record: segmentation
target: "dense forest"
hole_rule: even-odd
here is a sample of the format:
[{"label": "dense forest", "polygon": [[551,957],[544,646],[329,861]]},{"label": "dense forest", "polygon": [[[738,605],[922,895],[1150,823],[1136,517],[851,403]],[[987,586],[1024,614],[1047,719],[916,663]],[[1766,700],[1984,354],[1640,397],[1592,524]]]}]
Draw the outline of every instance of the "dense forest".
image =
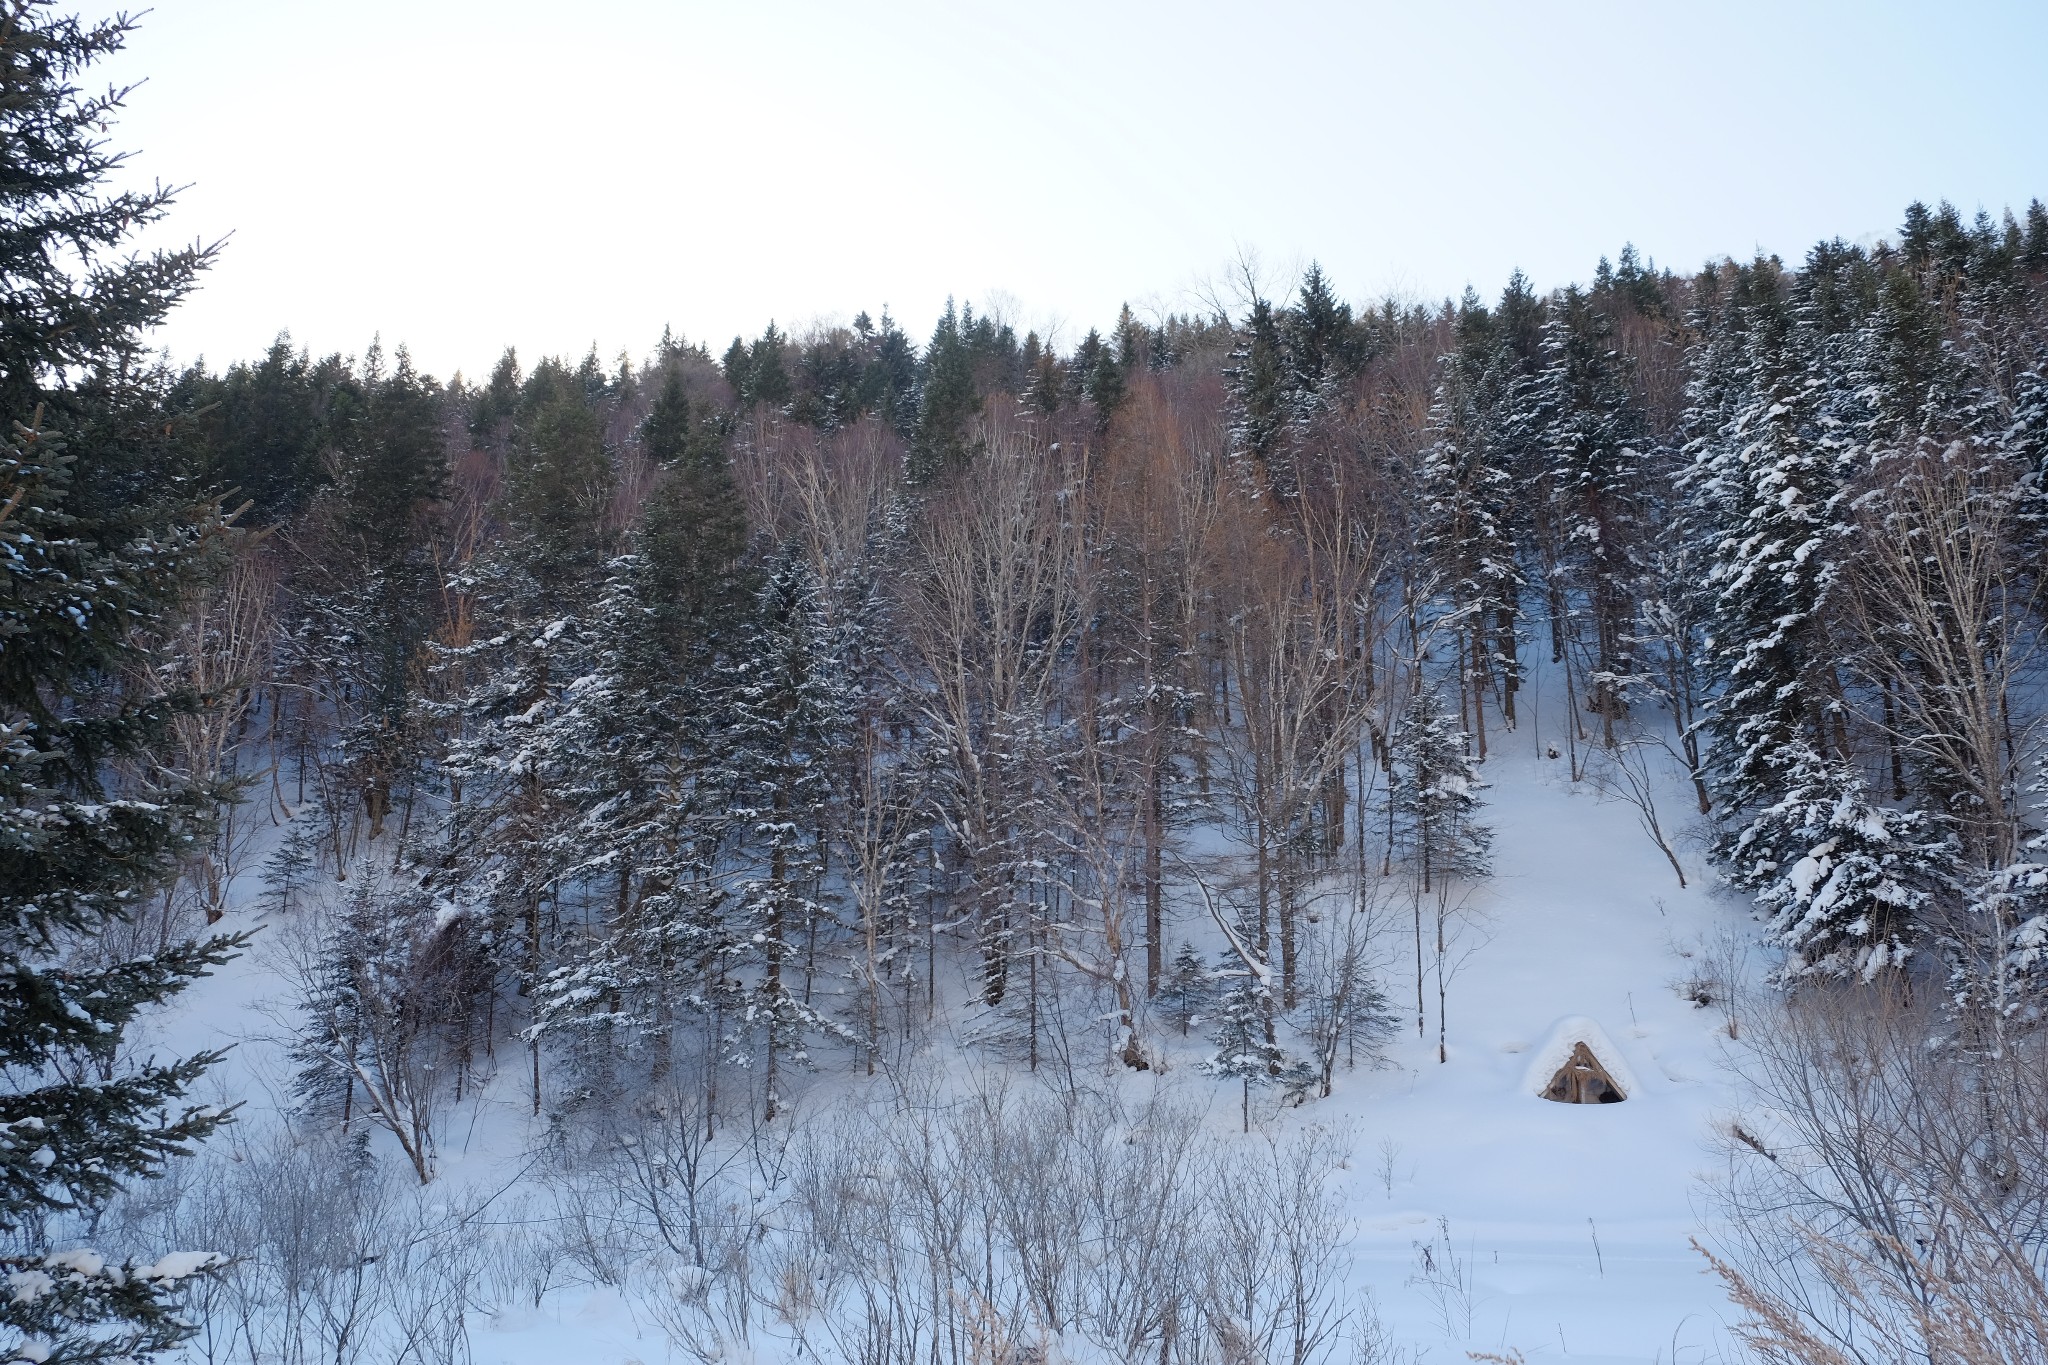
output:
[{"label": "dense forest", "polygon": [[[1881,1322],[1940,1349],[1962,1284],[1987,1342],[2039,1323],[2048,1173],[2036,1096],[2048,993],[2048,860],[2040,853],[2042,573],[2048,518],[2048,208],[1996,215],[1914,204],[1885,241],[1669,270],[1624,246],[1582,285],[1353,307],[1318,267],[1276,286],[1247,266],[1214,304],[1052,339],[962,302],[917,339],[886,312],[709,345],[668,332],[645,357],[500,357],[483,378],[425,376],[401,348],[316,357],[290,341],[220,370],[153,355],[147,332],[197,282],[212,253],[121,254],[169,197],[112,193],[99,125],[116,105],[71,87],[123,34],[7,6],[0,344],[0,899],[10,972],[0,999],[0,1224],[13,1242],[17,1359],[103,1359],[184,1339],[171,1291],[195,1273],[218,1358],[261,1358],[247,1274],[195,1262],[120,1268],[48,1249],[224,1119],[192,1098],[211,1056],[164,1063],[120,1048],[131,1019],[250,944],[208,928],[255,903],[293,977],[291,1122],[329,1144],[274,1158],[287,1186],[360,1179],[373,1132],[419,1186],[437,1181],[450,1105],[478,1086],[516,1087],[567,1187],[599,1169],[618,1206],[582,1252],[597,1277],[632,1260],[628,1221],[704,1277],[671,1335],[714,1359],[775,1273],[707,1211],[727,1164],[760,1160],[812,1076],[853,1073],[898,1096],[934,1048],[1043,1078],[1064,1103],[993,1126],[1052,1164],[1086,1162],[1071,1116],[1105,1076],[1194,1064],[1249,1131],[1264,1104],[1314,1105],[1404,1029],[1443,1039],[1462,898],[1489,874],[1488,750],[1533,724],[1565,778],[1625,800],[1683,885],[1682,831],[1708,828],[1716,872],[1749,899],[1789,1018],[1762,1070],[1792,1091],[1869,1098],[1850,1056],[1918,1078],[1931,1038],[1961,1087],[1910,1141],[1955,1156],[1939,1173],[1794,1181],[1874,1241],[1825,1243],[1809,1273],[1838,1292],[1817,1308],[1755,1256],[1730,1281],[1789,1359],[1827,1360],[1828,1322]],[[1022,1240],[1006,1263],[945,1262],[976,1299],[893,1266],[846,1272],[868,1288],[846,1359],[965,1361],[1014,1299],[1062,1326],[1095,1291],[1037,1279]],[[1320,1359],[1327,1309],[1244,1294],[1257,1351],[1200,1324],[1214,1286],[1124,1267],[1149,1289],[1102,1333],[1157,1360]],[[1313,1226],[1301,1152],[1273,1150],[1271,1226]],[[964,1129],[947,1137],[961,1190],[991,1181]],[[1818,1151],[1855,1126],[1809,1097]],[[1200,1196],[1160,1186],[1150,1208],[1203,1219]],[[832,1255],[823,1196],[796,1240]],[[1676,764],[1690,803],[1659,808],[1659,773]],[[99,1341],[107,1354],[31,1355],[42,1340]],[[1539,674],[1564,702],[1535,713]]]}]

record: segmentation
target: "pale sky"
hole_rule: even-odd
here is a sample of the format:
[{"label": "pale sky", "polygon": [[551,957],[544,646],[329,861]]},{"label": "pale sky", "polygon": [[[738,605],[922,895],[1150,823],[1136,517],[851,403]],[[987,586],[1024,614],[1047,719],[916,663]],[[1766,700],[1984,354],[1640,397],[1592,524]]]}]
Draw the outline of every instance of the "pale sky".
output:
[{"label": "pale sky", "polygon": [[427,371],[482,373],[508,342],[523,355],[648,353],[666,323],[720,351],[733,335],[889,308],[920,343],[949,293],[1071,342],[1129,301],[1141,311],[1194,309],[1240,251],[1256,252],[1277,292],[1313,257],[1351,299],[1453,295],[1469,282],[1490,298],[1518,264],[1543,288],[1582,278],[1626,241],[1678,270],[1760,248],[1796,257],[1817,237],[1888,232],[1914,197],[1997,211],[2048,192],[2048,3],[1657,3],[1022,3],[427,0],[162,0],[106,79],[147,79],[112,135],[142,175],[190,186],[168,226],[178,240],[232,236],[220,265],[160,338],[176,357],[221,364],[259,352],[281,328],[319,352],[405,343]]}]

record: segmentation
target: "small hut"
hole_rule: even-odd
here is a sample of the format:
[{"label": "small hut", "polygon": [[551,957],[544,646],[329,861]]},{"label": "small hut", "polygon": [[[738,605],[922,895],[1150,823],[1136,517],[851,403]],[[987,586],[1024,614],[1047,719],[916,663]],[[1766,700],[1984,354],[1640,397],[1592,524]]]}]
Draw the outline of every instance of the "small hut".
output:
[{"label": "small hut", "polygon": [[1524,1082],[1525,1092],[1552,1102],[1574,1104],[1611,1104],[1625,1101],[1640,1090],[1637,1080],[1622,1053],[1598,1022],[1585,1016],[1569,1016],[1554,1023],[1548,1040],[1530,1059]]},{"label": "small hut", "polygon": [[1615,1103],[1626,1099],[1625,1093],[1584,1042],[1577,1042],[1567,1060],[1555,1073],[1542,1094],[1542,1099],[1572,1104]]}]

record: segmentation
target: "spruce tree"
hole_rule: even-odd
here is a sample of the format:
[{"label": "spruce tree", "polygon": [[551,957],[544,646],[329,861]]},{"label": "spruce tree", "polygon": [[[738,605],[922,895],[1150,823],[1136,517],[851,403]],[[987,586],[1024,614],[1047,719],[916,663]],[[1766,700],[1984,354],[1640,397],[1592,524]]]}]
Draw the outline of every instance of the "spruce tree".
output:
[{"label": "spruce tree", "polygon": [[1292,485],[1273,469],[1273,462],[1282,453],[1289,415],[1280,323],[1270,302],[1256,297],[1243,324],[1234,331],[1234,345],[1225,372],[1233,446],[1238,454],[1249,457],[1260,475],[1282,492]]},{"label": "spruce tree", "polygon": [[1306,420],[1326,398],[1330,387],[1353,374],[1359,360],[1359,338],[1350,306],[1338,298],[1318,263],[1312,262],[1297,291],[1296,302],[1281,318],[1287,388],[1295,421]]},{"label": "spruce tree", "polygon": [[[1839,560],[1840,422],[1823,419],[1829,386],[1818,356],[1815,331],[1805,322],[1774,260],[1761,259],[1737,272],[1715,344],[1696,353],[1693,461],[1687,477],[1696,523],[1713,529],[1707,549],[1710,642],[1719,692],[1712,717],[1716,795],[1733,821],[1720,845],[1735,884],[1762,891],[1803,856],[1825,822],[1810,811],[1851,796],[1833,758],[1828,607]],[[1863,912],[1836,899],[1846,923]]]},{"label": "spruce tree", "polygon": [[1512,372],[1512,357],[1493,346],[1484,310],[1469,292],[1460,314],[1461,349],[1445,357],[1429,421],[1431,440],[1422,460],[1420,552],[1437,596],[1455,621],[1454,637],[1461,664],[1461,699],[1471,690],[1480,758],[1485,758],[1484,697],[1498,681],[1504,718],[1512,725],[1518,680],[1516,634],[1522,580],[1514,535],[1515,489],[1501,434],[1501,417]]},{"label": "spruce tree", "polygon": [[2031,201],[2026,212],[2021,254],[2021,262],[2027,270],[2036,274],[2048,272],[2048,208],[2038,198]]},{"label": "spruce tree", "polygon": [[1954,859],[1923,815],[1877,804],[1848,765],[1828,759],[1797,740],[1784,761],[1783,796],[1747,820],[1726,844],[1732,880],[1755,891],[1758,905],[1770,919],[1766,940],[1786,954],[1776,973],[1781,982],[1834,976],[1868,981],[1885,969],[1902,967],[1912,950],[1920,913]]},{"label": "spruce tree", "polygon": [[1157,997],[1159,1009],[1164,1017],[1185,1036],[1195,1022],[1203,1018],[1213,992],[1213,974],[1191,943],[1183,941],[1164,976]]},{"label": "spruce tree", "polygon": [[[1216,1026],[1211,1036],[1217,1050],[1198,1065],[1206,1074],[1239,1081],[1241,1094],[1241,1125],[1248,1132],[1251,1087],[1271,1084],[1287,1070],[1287,1057],[1274,1039],[1273,1019],[1274,1003],[1270,968],[1265,963],[1255,963],[1239,953],[1225,953],[1212,979],[1225,982],[1216,1002]],[[1240,925],[1240,941],[1251,941],[1245,933],[1253,926]]]},{"label": "spruce tree", "polygon": [[922,383],[907,473],[912,484],[926,484],[965,464],[972,454],[967,437],[969,422],[980,407],[972,356],[951,299],[924,356]]},{"label": "spruce tree", "polygon": [[[218,794],[183,781],[158,755],[168,721],[197,700],[114,684],[150,675],[133,630],[173,603],[225,529],[206,500],[179,486],[141,500],[146,485],[100,475],[147,463],[103,444],[108,410],[141,411],[154,401],[136,378],[147,333],[193,285],[210,251],[123,255],[129,233],[165,214],[168,191],[108,192],[107,179],[123,162],[101,136],[126,92],[86,95],[76,83],[133,31],[126,17],[95,23],[54,16],[37,0],[12,0],[0,13],[0,288],[0,678],[0,1059],[0,1259],[11,1288],[0,1300],[0,1347],[20,1359],[89,1361],[139,1357],[170,1347],[191,1333],[173,1312],[176,1282],[218,1259],[199,1252],[116,1266],[88,1249],[42,1252],[52,1239],[68,1239],[127,1184],[154,1176],[226,1117],[184,1098],[217,1055],[137,1061],[123,1045],[129,1024],[232,955],[238,939],[187,941],[107,966],[94,958],[94,939],[161,890],[216,808]],[[96,483],[91,500],[74,496],[82,478]]]},{"label": "spruce tree", "polygon": [[1595,632],[1586,707],[1601,717],[1607,732],[1623,713],[1626,681],[1634,669],[1630,627],[1635,610],[1640,536],[1638,486],[1643,457],[1641,416],[1629,385],[1628,361],[1615,346],[1611,321],[1593,296],[1567,287],[1544,330],[1542,372],[1535,387],[1531,431],[1541,451],[1538,516],[1553,615],[1583,609]]},{"label": "spruce tree", "polygon": [[732,912],[737,921],[731,970],[743,970],[754,979],[741,1019],[759,1033],[763,1052],[764,1118],[772,1120],[779,1110],[780,1069],[787,1057],[801,1062],[805,1036],[831,1026],[812,1002],[816,938],[827,916],[825,837],[840,749],[848,740],[852,704],[843,680],[831,670],[815,575],[801,558],[787,551],[761,591],[751,630],[725,680],[726,722],[721,735],[722,771],[711,778],[726,797],[727,812],[749,868],[736,887]]},{"label": "spruce tree", "polygon": [[432,379],[416,373],[402,349],[388,374],[375,345],[334,405],[333,481],[316,498],[303,525],[310,529],[294,580],[302,612],[292,627],[290,654],[338,717],[348,772],[376,838],[399,795],[414,782],[425,756],[425,736],[415,727],[414,692],[420,658],[439,612],[441,581],[431,542],[446,484],[442,392]]},{"label": "spruce tree", "polygon": [[1432,684],[1417,688],[1391,741],[1393,766],[1389,796],[1396,821],[1426,891],[1443,876],[1485,876],[1490,870],[1491,829],[1476,822],[1483,782],[1466,751],[1466,737],[1445,707],[1440,692]]}]

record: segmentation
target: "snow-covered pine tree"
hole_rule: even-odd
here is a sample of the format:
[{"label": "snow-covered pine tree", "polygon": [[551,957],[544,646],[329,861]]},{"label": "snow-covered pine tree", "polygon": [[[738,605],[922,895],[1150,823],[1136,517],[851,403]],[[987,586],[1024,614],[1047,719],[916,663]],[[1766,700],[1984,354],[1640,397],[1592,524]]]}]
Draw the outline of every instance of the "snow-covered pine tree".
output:
[{"label": "snow-covered pine tree", "polygon": [[1195,1022],[1205,1017],[1214,993],[1214,975],[1191,943],[1183,941],[1173,957],[1156,994],[1156,1007],[1166,1020],[1186,1036]]},{"label": "snow-covered pine tree", "polygon": [[1614,722],[1625,713],[1625,682],[1635,670],[1629,634],[1638,595],[1642,419],[1630,386],[1627,359],[1615,346],[1611,322],[1592,295],[1568,287],[1558,298],[1543,332],[1543,367],[1527,394],[1531,409],[1519,417],[1540,452],[1535,484],[1537,539],[1553,615],[1583,611],[1593,631],[1584,705],[1602,718],[1603,731],[1611,739]]},{"label": "snow-covered pine tree", "polygon": [[1355,910],[1339,910],[1314,937],[1309,949],[1300,1030],[1312,1053],[1305,1065],[1313,1071],[1317,1096],[1329,1097],[1339,1063],[1355,1067],[1363,1050],[1368,1066],[1377,1064],[1385,1046],[1399,1027],[1398,1015],[1370,967],[1373,951],[1364,917]]},{"label": "snow-covered pine tree", "polygon": [[1784,796],[1749,817],[1728,843],[1728,861],[1769,919],[1766,941],[1786,953],[1776,977],[1787,984],[1815,977],[1869,981],[1885,969],[1901,967],[1914,948],[1919,913],[1928,901],[1930,889],[1941,886],[1952,859],[1944,841],[1924,817],[1876,803],[1849,766],[1825,759],[1797,737],[1775,780],[1784,782]]},{"label": "snow-covered pine tree", "polygon": [[1308,426],[1330,402],[1340,384],[1354,373],[1359,362],[1360,339],[1352,311],[1337,295],[1318,263],[1312,261],[1298,286],[1294,303],[1280,315],[1279,330],[1283,353],[1283,370],[1290,420],[1298,427]]},{"label": "snow-covered pine tree", "polygon": [[820,936],[830,917],[825,879],[828,829],[841,748],[848,742],[853,701],[843,679],[833,673],[824,643],[815,576],[801,555],[785,550],[763,587],[751,629],[724,681],[720,769],[708,779],[723,794],[746,870],[736,879],[730,913],[736,921],[728,969],[751,981],[740,1021],[758,1038],[761,1049],[764,1119],[773,1120],[780,1109],[780,1069],[786,1060],[802,1062],[805,1037],[836,1027],[813,1001]]},{"label": "snow-covered pine tree", "polygon": [[[444,819],[441,856],[426,874],[428,884],[474,915],[502,977],[523,995],[533,996],[555,965],[555,949],[562,899],[577,889],[564,878],[583,858],[574,836],[577,814],[564,792],[575,757],[557,743],[570,686],[588,675],[592,641],[573,616],[534,620],[524,570],[495,555],[473,571],[485,618],[500,627],[497,633],[466,646],[440,651],[440,667],[461,674],[466,683],[446,708],[444,723],[456,732],[442,765],[453,795]],[[542,1100],[538,1036],[530,1040],[532,1106],[538,1114]]]},{"label": "snow-covered pine tree", "polygon": [[143,380],[146,339],[210,261],[209,249],[125,254],[131,232],[166,215],[169,191],[107,189],[122,160],[103,133],[125,92],[84,93],[81,76],[124,45],[133,21],[60,18],[36,0],[16,0],[0,17],[0,135],[9,190],[0,199],[0,287],[7,321],[0,333],[0,900],[0,1261],[11,1290],[0,1298],[0,1350],[19,1360],[107,1361],[139,1358],[174,1346],[192,1331],[176,1314],[176,1283],[220,1259],[200,1251],[117,1265],[69,1243],[124,1186],[152,1176],[225,1120],[225,1113],[184,1098],[218,1055],[139,1060],[126,1044],[130,1024],[233,955],[238,938],[177,941],[145,955],[104,964],[91,952],[100,936],[161,890],[212,817],[221,794],[184,781],[161,757],[174,713],[200,699],[122,690],[109,680],[151,678],[134,629],[175,603],[223,527],[216,507],[190,487],[164,477],[166,451],[145,441],[124,447],[111,414],[139,415],[152,433],[164,423],[163,397]]},{"label": "snow-covered pine tree", "polygon": [[1839,442],[1819,413],[1826,384],[1814,365],[1812,331],[1801,327],[1777,263],[1763,259],[1737,270],[1717,339],[1695,355],[1695,437],[1688,480],[1693,516],[1711,541],[1706,583],[1711,598],[1710,643],[1720,693],[1713,712],[1715,792],[1733,824],[1719,844],[1738,885],[1758,889],[1802,856],[1805,849],[1778,845],[1775,820],[1752,830],[1740,823],[1794,791],[1794,768],[1805,765],[1801,783],[1811,788],[1835,743],[1826,728],[1831,703],[1825,599],[1835,580]]},{"label": "snow-covered pine tree", "polygon": [[1291,478],[1283,468],[1284,438],[1291,415],[1286,384],[1283,343],[1278,316],[1270,301],[1256,296],[1243,323],[1234,329],[1234,344],[1224,374],[1229,401],[1231,439],[1234,452],[1248,461],[1260,484],[1285,497],[1292,488]]},{"label": "snow-covered pine tree", "polygon": [[1513,725],[1517,653],[1515,635],[1522,581],[1513,529],[1515,487],[1497,433],[1504,383],[1513,371],[1508,356],[1493,343],[1486,311],[1469,289],[1459,312],[1460,348],[1440,360],[1440,376],[1429,418],[1430,441],[1420,467],[1422,518],[1418,543],[1426,571],[1447,614],[1455,621],[1454,637],[1460,662],[1461,711],[1469,696],[1479,759],[1486,758],[1484,698],[1498,683],[1504,719]]},{"label": "snow-covered pine tree", "polygon": [[260,876],[264,889],[257,903],[272,914],[289,915],[313,879],[316,863],[313,824],[304,810],[287,827],[283,838],[264,863]]},{"label": "snow-covered pine tree", "polygon": [[1490,871],[1491,830],[1476,819],[1481,803],[1478,793],[1485,785],[1467,751],[1467,737],[1454,721],[1436,685],[1424,683],[1413,694],[1390,741],[1393,761],[1389,795],[1397,832],[1426,892],[1442,877],[1481,877]]},{"label": "snow-covered pine tree", "polygon": [[1259,958],[1254,946],[1257,927],[1252,915],[1242,917],[1233,935],[1232,949],[1222,954],[1210,979],[1224,984],[1215,995],[1215,1028],[1210,1037],[1217,1049],[1198,1065],[1205,1074],[1240,1081],[1242,1128],[1248,1133],[1251,1087],[1271,1084],[1290,1073],[1290,1063],[1275,1039],[1274,1015],[1275,1005],[1271,965]]},{"label": "snow-covered pine tree", "polygon": [[288,626],[287,653],[299,682],[314,689],[336,724],[346,799],[329,801],[330,817],[362,807],[373,839],[384,833],[386,817],[416,782],[429,753],[414,695],[420,660],[435,621],[441,586],[429,538],[446,485],[442,393],[431,380],[416,373],[403,350],[388,373],[379,347],[373,345],[350,384],[350,401],[337,404],[331,482],[316,495],[301,525],[291,589],[299,610]]},{"label": "snow-covered pine tree", "polygon": [[298,1066],[297,1089],[308,1106],[346,1126],[360,1114],[392,1134],[423,1184],[432,1180],[436,1165],[435,1116],[441,1104],[462,1084],[469,1066],[476,999],[489,988],[491,969],[472,923],[416,884],[371,871],[351,882],[302,988],[299,1003],[302,1025],[291,1053]]},{"label": "snow-covered pine tree", "polygon": [[555,848],[543,861],[559,868],[562,884],[582,888],[589,910],[536,992],[532,1033],[569,1042],[568,1051],[608,1072],[653,1040],[652,1070],[658,1073],[667,1063],[664,999],[674,984],[664,979],[662,955],[646,953],[639,916],[650,863],[666,862],[677,822],[689,808],[680,727],[701,710],[690,702],[684,682],[690,675],[667,647],[656,608],[647,600],[649,568],[645,555],[633,553],[615,559],[588,633],[589,669],[564,687],[559,705],[542,715],[528,743],[567,818],[542,836]]}]

